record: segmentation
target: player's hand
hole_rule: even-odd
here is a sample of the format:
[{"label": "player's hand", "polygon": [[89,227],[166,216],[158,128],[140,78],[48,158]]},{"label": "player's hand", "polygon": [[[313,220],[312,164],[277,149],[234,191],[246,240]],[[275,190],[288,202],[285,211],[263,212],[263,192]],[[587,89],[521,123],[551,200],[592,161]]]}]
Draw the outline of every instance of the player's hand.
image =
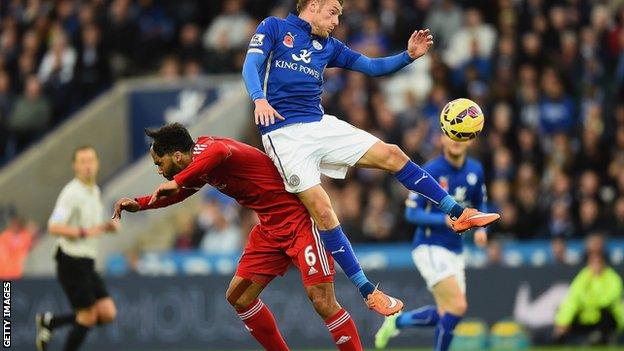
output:
[{"label": "player's hand", "polygon": [[109,233],[114,233],[118,232],[120,228],[120,224],[119,220],[115,219],[112,219],[103,224],[103,228],[104,232]]},{"label": "player's hand", "polygon": [[429,49],[433,44],[433,37],[430,33],[429,29],[422,30],[418,30],[413,33],[408,41],[407,50],[409,56],[413,59],[417,59],[427,53]]},{"label": "player's hand", "polygon": [[116,220],[121,220],[121,214],[123,210],[130,212],[136,212],[140,210],[140,206],[138,202],[132,199],[128,198],[122,198],[115,203],[113,217],[112,215],[111,219]]},{"label": "player's hand", "polygon": [[151,205],[160,199],[165,198],[169,196],[174,195],[179,192],[180,188],[174,179],[173,180],[161,184],[154,192],[151,197],[148,205]]},{"label": "player's hand", "polygon": [[487,233],[486,231],[482,229],[478,229],[474,234],[474,242],[477,247],[483,248],[487,246],[488,240]]},{"label": "player's hand", "polygon": [[256,125],[268,126],[274,124],[276,118],[284,121],[284,118],[270,105],[266,99],[258,99],[254,101],[255,105],[254,116]]}]

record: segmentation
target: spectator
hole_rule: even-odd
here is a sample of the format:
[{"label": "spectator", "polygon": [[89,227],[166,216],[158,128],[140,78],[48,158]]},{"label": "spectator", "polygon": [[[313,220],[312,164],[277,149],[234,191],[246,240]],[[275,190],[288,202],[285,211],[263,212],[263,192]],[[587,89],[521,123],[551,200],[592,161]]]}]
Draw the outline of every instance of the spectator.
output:
[{"label": "spectator", "polygon": [[575,108],[573,100],[567,95],[560,79],[553,69],[547,69],[542,79],[542,87],[545,93],[540,103],[540,124],[541,132],[546,135],[551,135],[560,132],[566,133],[571,132],[575,124]]},{"label": "spectator", "polygon": [[33,242],[37,229],[35,225],[31,223],[26,223],[22,218],[15,216],[10,222],[6,229],[0,233],[0,278],[7,280],[13,280],[22,278],[25,262]]},{"label": "spectator", "polygon": [[550,220],[548,224],[548,232],[551,237],[561,237],[568,238],[572,237],[575,233],[574,228],[574,224],[571,218],[570,211],[570,205],[566,202],[560,200],[553,203],[551,207]]},{"label": "spectator", "polygon": [[584,336],[584,345],[598,345],[613,342],[617,332],[624,330],[624,303],[622,303],[622,282],[621,278],[614,269],[608,266],[602,253],[589,253],[587,260],[587,266],[574,278],[567,296],[560,306],[556,316],[554,335],[555,340],[559,342],[566,342],[574,336]]},{"label": "spectator", "polygon": [[11,92],[10,79],[9,75],[4,71],[0,71],[0,165],[1,165],[6,154],[6,149],[8,137],[8,123],[13,102],[13,97]]},{"label": "spectator", "polygon": [[200,30],[199,26],[193,23],[188,23],[183,26],[180,32],[178,46],[178,55],[182,61],[194,60],[195,61],[201,61],[204,56],[204,52],[200,40]]},{"label": "spectator", "polygon": [[106,24],[106,29],[104,32],[106,44],[110,51],[110,57],[113,73],[115,77],[124,76],[130,72],[132,59],[135,58],[135,47],[138,34],[138,29],[137,24],[133,20],[130,13],[130,0],[114,0],[111,5]]},{"label": "spectator", "polygon": [[445,50],[448,48],[453,36],[461,29],[464,15],[462,9],[455,1],[447,0],[437,1],[427,16],[424,26],[425,28],[429,28],[437,37],[433,44],[441,50]]},{"label": "spectator", "polygon": [[19,152],[27,146],[33,141],[41,136],[45,129],[49,126],[51,119],[51,107],[49,102],[42,94],[42,88],[37,76],[30,76],[26,83],[24,94],[18,98],[9,119],[8,126],[9,131],[12,135],[15,143],[15,149]]},{"label": "spectator", "polygon": [[[458,68],[465,64],[472,57],[487,59],[491,56],[494,48],[496,37],[496,32],[491,25],[483,23],[481,14],[479,10],[475,8],[471,8],[466,11],[464,22],[464,27],[460,29],[452,35],[449,45],[445,53],[445,62],[452,68]],[[445,17],[444,21],[450,20]]]},{"label": "spectator", "polygon": [[179,78],[181,73],[181,69],[179,59],[175,56],[169,56],[164,58],[161,64],[159,73],[161,77],[169,79],[175,79]]},{"label": "spectator", "polygon": [[159,52],[170,45],[174,35],[174,30],[173,23],[162,6],[153,0],[139,0],[136,9],[137,15],[138,39],[141,43],[136,49],[137,59],[144,67],[149,68],[158,61],[155,60],[159,57]]},{"label": "spectator", "polygon": [[567,265],[571,264],[570,258],[569,258],[567,250],[567,245],[565,239],[561,237],[554,237],[551,241],[551,247],[552,263],[558,265]]},{"label": "spectator", "polygon": [[209,50],[217,50],[217,51],[243,48],[248,42],[251,36],[253,30],[252,21],[249,15],[243,11],[243,0],[225,0],[222,11],[212,22],[203,35],[203,43],[205,48]]},{"label": "spectator", "polygon": [[198,223],[200,229],[204,234],[200,244],[201,250],[214,253],[229,253],[239,250],[242,246],[241,232],[238,223],[239,218],[238,213],[238,206],[234,200],[210,187],[204,194],[204,201],[201,208]]},{"label": "spectator", "polygon": [[501,245],[498,240],[489,240],[486,250],[487,254],[488,266],[503,266],[503,254]]},{"label": "spectator", "polygon": [[609,230],[610,234],[614,236],[618,236],[620,237],[624,236],[624,197],[619,197],[615,202],[613,208],[613,219],[612,226]]},{"label": "spectator", "polygon": [[70,84],[73,78],[76,61],[76,51],[68,44],[66,34],[59,32],[53,36],[50,48],[43,58],[38,73],[39,80],[46,88],[51,100],[53,108],[53,115],[55,122],[59,122],[68,110]]},{"label": "spectator", "polygon": [[195,217],[184,213],[177,216],[177,232],[172,247],[176,250],[188,250],[197,249],[203,238],[204,233],[199,228]]},{"label": "spectator", "polygon": [[104,53],[104,49],[101,40],[100,30],[94,24],[87,24],[82,31],[82,36],[80,46],[79,44],[78,58],[74,73],[75,79],[74,84],[77,92],[76,97],[78,103],[89,100],[95,97],[106,87],[111,83],[111,72],[108,60]]},{"label": "spectator", "polygon": [[371,191],[369,203],[365,211],[364,217],[363,230],[365,237],[372,241],[388,241],[393,233],[391,232],[394,225],[395,217],[389,205],[387,196],[381,188],[376,188]]}]

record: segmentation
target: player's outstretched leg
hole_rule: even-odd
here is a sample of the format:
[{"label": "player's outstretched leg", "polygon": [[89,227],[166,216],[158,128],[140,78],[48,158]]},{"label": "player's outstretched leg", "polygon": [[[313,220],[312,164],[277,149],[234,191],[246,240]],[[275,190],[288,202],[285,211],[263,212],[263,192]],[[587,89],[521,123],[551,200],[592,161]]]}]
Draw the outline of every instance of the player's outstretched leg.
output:
[{"label": "player's outstretched leg", "polygon": [[366,300],[368,307],[385,316],[394,314],[401,310],[404,303],[400,300],[385,294],[374,286],[368,279],[364,273],[357,259],[350,242],[345,234],[331,205],[331,200],[320,184],[316,186],[297,194],[300,199],[312,217],[315,223],[315,231],[314,235],[319,235],[326,249],[340,266],[345,274],[359,290],[361,294]]},{"label": "player's outstretched leg", "polygon": [[440,319],[438,314],[437,307],[432,305],[428,305],[414,310],[403,312],[394,316],[386,317],[382,325],[375,335],[375,347],[378,349],[384,349],[387,345],[390,339],[398,335],[399,335],[401,329],[412,327],[427,327],[436,326]]},{"label": "player's outstretched leg", "polygon": [[47,312],[43,313],[37,313],[35,318],[36,330],[36,344],[37,350],[42,351],[47,350],[47,346],[52,338],[54,329],[65,325],[69,325],[74,323],[76,319],[76,314],[72,313],[59,315],[55,315],[51,312]]},{"label": "player's outstretched leg", "polygon": [[264,288],[264,286],[242,277],[234,276],[227,291],[226,296],[228,302],[232,305],[243,322],[246,328],[252,335],[266,350],[285,351],[289,349],[278,328],[274,317],[269,309],[258,297]]},{"label": "player's outstretched leg", "polygon": [[356,326],[348,312],[337,303],[333,287],[333,283],[322,283],[310,286],[306,286],[306,291],[316,311],[323,319],[337,347],[341,351],[359,351],[363,350]]},{"label": "player's outstretched leg", "polygon": [[389,171],[394,173],[396,179],[404,185],[409,190],[420,194],[432,201],[442,210],[451,217],[453,229],[459,233],[475,227],[484,227],[499,219],[501,215],[494,213],[483,213],[471,208],[465,208],[457,203],[440,185],[431,175],[409,159],[409,158],[398,146],[389,144],[379,141],[368,150],[356,164],[357,167],[377,168]]}]

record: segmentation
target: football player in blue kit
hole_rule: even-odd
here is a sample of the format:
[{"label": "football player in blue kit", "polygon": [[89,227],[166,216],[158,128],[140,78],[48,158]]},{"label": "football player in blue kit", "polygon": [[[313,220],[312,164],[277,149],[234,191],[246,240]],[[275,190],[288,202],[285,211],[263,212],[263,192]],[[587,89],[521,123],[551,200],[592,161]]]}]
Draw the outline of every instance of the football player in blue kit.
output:
[{"label": "football player in blue kit", "polygon": [[[411,192],[406,202],[405,215],[408,221],[418,225],[413,242],[412,259],[434,297],[437,306],[425,306],[418,309],[387,317],[375,337],[375,346],[380,349],[385,348],[390,338],[397,336],[402,328],[435,326],[434,351],[447,351],[453,337],[453,330],[466,312],[467,304],[465,293],[466,288],[464,266],[464,258],[462,257],[463,239],[452,230],[451,219],[428,199]],[[443,186],[463,206],[478,208],[485,212],[487,206],[487,199],[483,168],[480,162],[466,155],[472,141],[464,142],[454,141],[442,135],[443,154],[425,164],[423,168]],[[479,246],[485,246],[487,242],[487,234],[484,228],[478,228],[474,235],[474,241]]]},{"label": "football player in blue kit", "polygon": [[255,105],[254,116],[261,133],[264,148],[283,178],[286,190],[297,195],[312,216],[325,246],[366,300],[368,307],[383,315],[392,315],[402,309],[403,302],[380,292],[365,276],[332,208],[329,197],[320,184],[320,174],[335,178],[344,178],[350,166],[382,169],[393,173],[398,181],[410,190],[425,196],[452,218],[452,225],[457,232],[490,224],[499,218],[498,214],[481,213],[473,208],[465,208],[457,203],[436,181],[417,165],[398,146],[385,143],[374,136],[324,112],[321,102],[323,87],[323,72],[326,67],[341,67],[373,76],[385,75],[398,71],[426,53],[434,42],[428,30],[416,30],[407,41],[407,50],[393,56],[378,58],[370,58],[349,48],[330,34],[339,23],[339,17],[342,13],[342,0],[297,0],[298,15],[291,14],[285,19],[270,17],[261,22],[251,40],[243,68],[243,77],[249,94]]}]

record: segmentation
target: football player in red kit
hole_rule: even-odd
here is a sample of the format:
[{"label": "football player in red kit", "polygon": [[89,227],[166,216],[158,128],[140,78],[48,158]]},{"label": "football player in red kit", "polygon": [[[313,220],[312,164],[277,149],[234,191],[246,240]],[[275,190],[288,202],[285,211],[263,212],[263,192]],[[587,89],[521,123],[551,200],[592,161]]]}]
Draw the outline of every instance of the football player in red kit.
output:
[{"label": "football player in red kit", "polygon": [[318,233],[306,209],[296,196],[286,192],[281,178],[269,157],[256,148],[228,138],[202,136],[195,142],[181,124],[175,123],[153,130],[146,130],[146,135],[153,139],[150,152],[159,173],[170,181],[161,184],[153,194],[133,199],[123,198],[115,203],[113,218],[120,218],[123,210],[131,212],[164,207],[177,203],[197,192],[204,184],[209,184],[236,200],[239,204],[256,212],[260,222],[252,230],[235,274],[226,293],[226,297],[255,339],[267,350],[288,350],[288,346],[281,335],[271,312],[258,296],[274,277],[284,274],[291,263],[299,269],[308,296],[317,312],[324,320],[339,350],[363,350],[356,327],[348,313],[336,301],[333,286],[334,267],[332,258],[325,251]]}]

